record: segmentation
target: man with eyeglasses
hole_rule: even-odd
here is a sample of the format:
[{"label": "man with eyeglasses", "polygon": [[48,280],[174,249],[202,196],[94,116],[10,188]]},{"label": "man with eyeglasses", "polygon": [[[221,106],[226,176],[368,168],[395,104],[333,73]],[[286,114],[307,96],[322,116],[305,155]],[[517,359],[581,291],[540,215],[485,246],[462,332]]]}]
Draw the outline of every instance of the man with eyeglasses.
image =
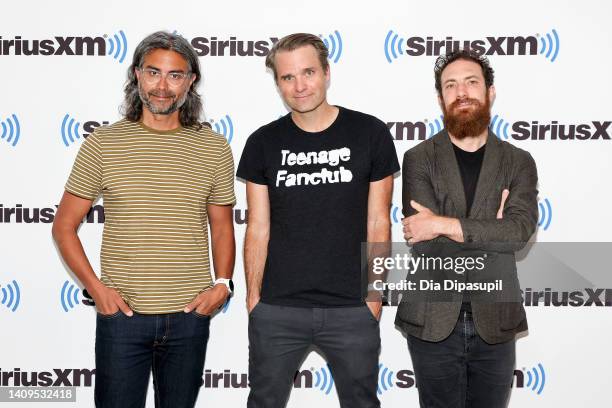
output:
[{"label": "man with eyeglasses", "polygon": [[[200,123],[202,104],[196,89],[201,78],[198,57],[189,43],[180,36],[157,31],[143,40],[136,48],[125,88],[124,119],[109,126],[97,128],[82,145],[65,188],[53,227],[53,236],[66,263],[94,299],[97,310],[95,403],[97,407],[144,407],[150,374],[152,370],[156,407],[194,407],[201,383],[211,314],[225,302],[233,290],[232,277],[235,254],[232,207],[235,201],[233,185],[233,156],[226,140]],[[77,234],[79,224],[100,194],[104,197],[106,220],[101,249],[101,279],[97,277],[87,258]],[[211,278],[208,248],[208,223],[210,223],[212,251],[216,280]]]}]

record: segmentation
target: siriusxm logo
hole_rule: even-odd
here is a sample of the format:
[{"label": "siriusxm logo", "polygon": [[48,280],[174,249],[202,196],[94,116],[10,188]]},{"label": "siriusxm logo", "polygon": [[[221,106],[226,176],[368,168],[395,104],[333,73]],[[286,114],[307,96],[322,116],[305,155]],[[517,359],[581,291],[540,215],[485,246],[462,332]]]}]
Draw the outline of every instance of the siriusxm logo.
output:
[{"label": "siriusxm logo", "polygon": [[[0,203],[0,223],[53,223],[55,216],[55,212],[59,206],[43,208],[24,208],[22,204],[18,204],[14,207],[6,207]],[[105,222],[105,213],[103,205],[94,205],[89,211],[87,215],[82,222],[89,223],[96,223],[100,224]],[[248,210],[235,208],[234,211],[234,222],[239,225],[247,224]]]},{"label": "siriusxm logo", "polygon": [[504,37],[495,37],[491,36],[475,40],[458,40],[449,35],[443,39],[435,39],[431,36],[425,37],[414,36],[405,38],[392,30],[388,31],[384,39],[384,54],[387,62],[391,63],[402,56],[439,56],[455,50],[469,48],[481,55],[498,55],[502,56],[525,55],[541,55],[552,62],[556,60],[560,47],[560,39],[556,30],[552,29],[550,33],[524,36]]},{"label": "siriusxm logo", "polygon": [[0,284],[1,296],[1,305],[5,307],[12,312],[16,311],[20,303],[20,288],[18,284],[14,279],[7,284]]},{"label": "siriusxm logo", "polygon": [[310,381],[311,386],[321,391],[326,395],[329,395],[334,384],[334,380],[329,365],[327,365],[315,370],[314,368],[306,372],[314,372],[315,376],[315,381],[313,386],[312,383],[312,378]]},{"label": "siriusxm logo", "polygon": [[81,289],[73,283],[67,280],[66,280],[62,286],[60,293],[60,303],[64,312],[68,312],[80,304],[87,306],[95,306],[93,299],[86,289],[83,289],[82,294],[82,298],[83,299],[79,300],[79,296]]},{"label": "siriusxm logo", "polygon": [[608,288],[585,288],[584,290],[568,291],[554,291],[550,288],[547,288],[543,291],[535,291],[531,288],[525,288],[522,292],[523,305],[531,307],[543,306],[548,307],[588,307],[592,306],[605,307],[612,307],[612,289]]},{"label": "siriusxm logo", "polygon": [[228,143],[232,142],[234,134],[234,128],[232,120],[229,115],[226,115],[217,120],[213,119],[210,119],[210,124],[212,129],[216,132],[224,136]]},{"label": "siriusxm logo", "polygon": [[23,371],[19,368],[14,368],[12,371],[0,370],[0,386],[7,387],[20,387],[24,386],[41,387],[80,386],[91,387],[96,370],[83,368],[81,369],[67,369],[55,368],[51,371],[31,372]]},{"label": "siriusxm logo", "polygon": [[0,120],[0,124],[2,129],[1,132],[0,141],[7,142],[10,146],[15,147],[20,139],[20,124],[18,119],[16,115],[12,114],[4,120]]},{"label": "siriusxm logo", "polygon": [[549,227],[552,220],[552,207],[550,202],[546,197],[544,200],[538,203],[539,212],[538,227],[541,227],[545,232]]},{"label": "siriusxm logo", "polygon": [[[329,365],[317,368],[312,368],[295,372],[293,384],[295,388],[316,389],[329,396],[334,384],[334,382]],[[229,369],[225,369],[221,372],[214,372],[210,369],[205,369],[203,380],[203,384],[205,388],[245,388],[249,387],[248,373],[237,373],[233,372]]]},{"label": "siriusxm logo", "polygon": [[[18,204],[14,207],[6,207],[2,204],[0,204],[0,223],[52,223],[54,219],[56,210],[58,206],[43,208],[27,208],[22,206],[22,204]],[[92,207],[83,221],[87,223],[104,223],[105,219],[104,213],[104,209],[102,205],[96,205]]]},{"label": "siriusxm logo", "polygon": [[235,208],[234,211],[234,223],[238,225],[246,225],[248,220],[248,209],[241,209]]},{"label": "siriusxm logo", "polygon": [[[380,395],[395,388],[406,389],[414,387],[418,388],[413,370],[407,369],[403,369],[395,371],[382,363],[379,364],[377,392]],[[539,395],[543,390],[545,383],[545,373],[542,364],[538,364],[537,366],[530,369],[524,368],[521,370],[514,370],[513,386],[517,388],[527,388],[535,392]],[[527,376],[527,382],[525,385],[525,376]]]},{"label": "siriusxm logo", "polygon": [[[513,385],[517,388],[526,388],[532,391],[538,395],[540,395],[544,389],[546,382],[546,374],[543,366],[540,362],[537,365],[531,368],[522,368],[522,370],[515,370],[514,373]],[[525,385],[525,373],[527,376],[527,382]]]},{"label": "siriusxm logo", "polygon": [[332,34],[326,35],[328,36],[319,35],[323,41],[325,45],[328,50],[328,58],[335,63],[337,63],[342,55],[342,51],[343,47],[342,38],[339,32],[336,29]]},{"label": "siriusxm logo", "polygon": [[[206,37],[198,36],[191,39],[190,42],[200,57],[210,56],[208,57],[224,56],[253,57],[251,56],[264,57],[268,55],[272,47],[280,39],[277,37],[270,37],[265,39],[255,40],[250,40],[240,39],[236,36],[229,36],[229,38],[221,39],[216,36]],[[338,30],[334,30],[331,34],[320,34],[319,36],[323,41],[328,49],[329,55],[328,57],[332,62],[337,63],[342,55],[343,47],[343,43],[341,35]]]},{"label": "siriusxm logo", "polygon": [[227,313],[228,310],[231,302],[232,297],[229,297],[222,307],[222,309],[221,307],[222,313]]},{"label": "siriusxm logo", "polygon": [[387,391],[391,390],[394,387],[405,389],[415,386],[414,372],[411,370],[405,369],[395,372],[381,363],[379,366],[378,378],[377,393],[380,395]]},{"label": "siriusxm logo", "polygon": [[128,46],[126,35],[123,30],[119,30],[116,34],[91,37],[65,37],[57,36],[47,39],[23,39],[22,36],[16,36],[12,39],[4,39],[0,35],[0,55],[31,56],[31,55],[42,56],[58,56],[62,55],[71,56],[108,56],[120,63],[123,63],[127,54]]},{"label": "siriusxm logo", "polygon": [[554,120],[549,123],[541,123],[538,121],[523,121],[509,122],[498,115],[494,115],[491,121],[491,128],[498,138],[506,140],[511,138],[518,141],[529,140],[537,141],[550,140],[612,140],[612,135],[609,129],[612,124],[612,121],[592,121],[588,123],[563,124],[558,121]]},{"label": "siriusxm logo", "polygon": [[208,37],[203,37],[199,36],[191,39],[191,43],[199,57],[210,56],[210,57],[221,56],[254,56],[265,57],[269,52],[271,48],[280,38],[275,37],[259,40],[242,40],[235,36],[230,36],[229,39],[220,39],[216,36]]},{"label": "siriusxm logo", "polygon": [[104,125],[109,125],[108,121],[97,122],[97,121],[85,121],[82,128],[83,132],[81,134],[81,123],[70,115],[66,114],[63,118],[61,123],[60,130],[62,141],[65,146],[68,147],[72,144],[81,139],[81,137],[86,138],[93,132],[95,128]]},{"label": "siriusxm logo", "polygon": [[400,207],[397,206],[393,204],[390,211],[390,217],[391,221],[395,224],[400,223],[402,218],[402,213]]},{"label": "siriusxm logo", "polygon": [[430,138],[444,128],[443,116],[441,115],[431,120],[426,119],[422,121],[389,122],[386,123],[395,141],[405,141],[424,140]]}]

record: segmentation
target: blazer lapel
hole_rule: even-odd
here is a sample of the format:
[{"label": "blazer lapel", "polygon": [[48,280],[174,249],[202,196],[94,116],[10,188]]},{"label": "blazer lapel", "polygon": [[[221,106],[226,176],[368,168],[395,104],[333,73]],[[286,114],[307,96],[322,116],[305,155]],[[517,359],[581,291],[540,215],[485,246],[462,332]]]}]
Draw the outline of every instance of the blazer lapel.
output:
[{"label": "blazer lapel", "polygon": [[476,188],[475,194],[470,214],[470,218],[475,217],[494,187],[497,176],[501,168],[502,152],[501,143],[495,135],[489,130],[484,157]]},{"label": "blazer lapel", "polygon": [[444,130],[435,138],[436,150],[435,154],[438,169],[441,169],[441,182],[446,184],[447,190],[456,208],[458,217],[466,217],[466,203],[464,190],[459,168],[450,138],[446,130]]}]

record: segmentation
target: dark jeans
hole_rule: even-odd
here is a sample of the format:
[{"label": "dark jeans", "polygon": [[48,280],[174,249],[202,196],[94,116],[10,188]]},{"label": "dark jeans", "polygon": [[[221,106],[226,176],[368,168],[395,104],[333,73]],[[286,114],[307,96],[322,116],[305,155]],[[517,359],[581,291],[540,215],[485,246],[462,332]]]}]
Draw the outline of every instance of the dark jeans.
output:
[{"label": "dark jeans", "polygon": [[96,356],[95,405],[99,408],[138,408],[145,407],[146,397],[150,374],[152,370],[155,395],[155,408],[190,408],[194,406],[201,384],[206,348],[209,335],[209,317],[196,314],[177,313],[153,315],[134,314],[131,318],[119,312],[111,316],[97,315],[96,338],[95,348]]},{"label": "dark jeans", "polygon": [[483,341],[476,332],[471,312],[462,310],[456,326],[450,336],[441,342],[428,342],[409,335],[408,345],[413,364],[420,403],[422,408],[502,408],[507,406],[512,384],[515,361],[515,340],[498,344],[489,344]]},{"label": "dark jeans", "polygon": [[309,349],[313,346],[318,347],[327,359],[340,401],[340,406],[344,408],[376,408],[380,407],[376,392],[377,388],[378,358],[380,343],[379,323],[366,306],[335,308],[304,308],[270,305],[259,302],[249,316],[249,371],[250,391],[247,408],[278,408],[285,407],[295,374]]}]

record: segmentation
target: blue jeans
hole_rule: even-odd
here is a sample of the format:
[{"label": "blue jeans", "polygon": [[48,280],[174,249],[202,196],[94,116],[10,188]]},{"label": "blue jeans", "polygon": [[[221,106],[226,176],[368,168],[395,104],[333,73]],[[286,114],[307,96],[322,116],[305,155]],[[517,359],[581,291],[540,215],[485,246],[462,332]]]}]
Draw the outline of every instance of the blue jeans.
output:
[{"label": "blue jeans", "polygon": [[95,351],[96,355],[95,404],[97,408],[141,408],[145,406],[150,373],[153,372],[153,380],[156,408],[190,408],[194,406],[201,384],[207,343],[209,335],[209,316],[199,315],[193,312],[188,314],[182,312],[169,314],[145,315],[136,313],[130,318],[120,311],[110,316],[97,314]]},{"label": "blue jeans", "polygon": [[413,365],[421,408],[502,408],[507,406],[513,378],[515,363],[515,340],[497,344],[489,344],[482,340],[475,329],[472,314],[468,311],[462,310],[453,332],[445,340],[438,342],[428,342],[409,335],[408,345]]}]

